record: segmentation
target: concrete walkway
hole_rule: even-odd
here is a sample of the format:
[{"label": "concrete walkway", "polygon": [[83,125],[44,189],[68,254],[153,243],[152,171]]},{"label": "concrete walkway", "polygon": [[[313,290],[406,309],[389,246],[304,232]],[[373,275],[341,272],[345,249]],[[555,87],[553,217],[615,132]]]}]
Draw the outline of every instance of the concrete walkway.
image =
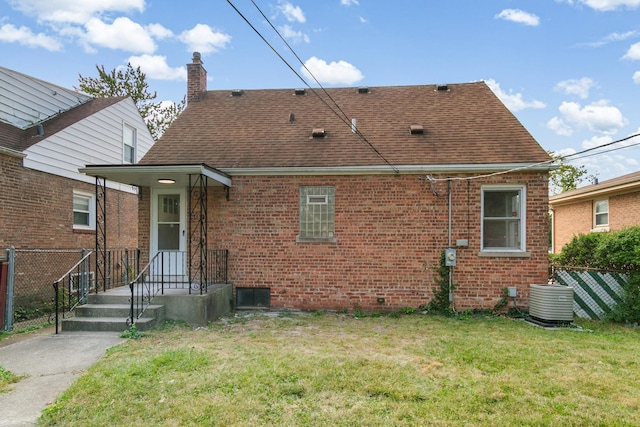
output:
[{"label": "concrete walkway", "polygon": [[0,427],[11,426],[34,426],[43,409],[52,404],[75,380],[104,355],[107,349],[124,341],[116,332],[65,332],[57,335],[49,328],[35,333],[17,334],[0,341],[0,366],[18,375],[28,375],[13,386],[10,392],[0,393]]}]

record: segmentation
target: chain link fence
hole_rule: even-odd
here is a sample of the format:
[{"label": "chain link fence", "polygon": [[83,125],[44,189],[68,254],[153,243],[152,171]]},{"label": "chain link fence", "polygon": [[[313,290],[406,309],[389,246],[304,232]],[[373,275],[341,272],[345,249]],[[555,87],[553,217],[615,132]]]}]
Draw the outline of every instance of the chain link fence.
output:
[{"label": "chain link fence", "polygon": [[[11,266],[6,270],[12,273],[8,279],[9,285],[5,286],[6,290],[0,298],[0,318],[4,317],[5,321],[0,323],[5,330],[22,330],[55,323],[55,294],[53,283],[63,276],[90,251],[84,249],[76,250],[35,250],[9,249],[3,259]],[[138,250],[129,251],[125,249],[106,251],[104,270],[106,278],[105,282],[99,282],[95,274],[95,265],[91,265],[89,274],[95,285],[92,292],[101,292],[111,288],[128,284],[128,280],[137,268]]]}]

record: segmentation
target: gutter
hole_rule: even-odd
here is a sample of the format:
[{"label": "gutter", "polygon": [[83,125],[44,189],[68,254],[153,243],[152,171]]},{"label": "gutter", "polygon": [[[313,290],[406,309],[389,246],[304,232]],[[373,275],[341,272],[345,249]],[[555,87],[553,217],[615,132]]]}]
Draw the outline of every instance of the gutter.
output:
[{"label": "gutter", "polygon": [[11,157],[20,158],[24,158],[28,156],[25,153],[7,148],[3,147],[0,147],[0,154],[3,154]]},{"label": "gutter", "polygon": [[220,171],[232,176],[254,176],[263,175],[280,176],[303,175],[360,175],[383,174],[403,174],[468,173],[489,173],[513,171],[531,171],[536,172],[554,170],[556,166],[546,163],[517,163],[495,164],[477,164],[471,165],[467,164],[437,165],[411,165],[395,166],[397,172],[388,166],[347,166],[325,167],[269,167],[261,168],[257,167],[249,168],[216,168]]}]

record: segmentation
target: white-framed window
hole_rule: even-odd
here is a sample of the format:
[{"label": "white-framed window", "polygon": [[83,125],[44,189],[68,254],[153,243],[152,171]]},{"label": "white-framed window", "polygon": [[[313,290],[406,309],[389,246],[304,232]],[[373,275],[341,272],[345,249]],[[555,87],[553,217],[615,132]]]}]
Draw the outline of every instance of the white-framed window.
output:
[{"label": "white-framed window", "polygon": [[594,217],[593,220],[593,229],[601,229],[608,228],[609,224],[609,219],[608,217],[609,213],[608,202],[608,198],[603,200],[598,200],[594,201],[593,208]]},{"label": "white-framed window", "polygon": [[302,186],[300,189],[300,221],[299,238],[304,239],[334,239],[334,208],[335,202],[334,187],[330,186]]},{"label": "white-framed window", "polygon": [[123,162],[126,163],[132,164],[136,163],[136,145],[137,135],[136,128],[135,128],[125,123],[123,125]]},{"label": "white-framed window", "polygon": [[526,251],[526,237],[526,200],[525,187],[521,185],[516,186],[510,185],[502,186],[486,186],[482,187],[481,213],[482,217],[482,228],[481,233],[482,251]]},{"label": "white-framed window", "polygon": [[89,193],[73,190],[73,228],[78,229],[95,230],[95,195]]}]

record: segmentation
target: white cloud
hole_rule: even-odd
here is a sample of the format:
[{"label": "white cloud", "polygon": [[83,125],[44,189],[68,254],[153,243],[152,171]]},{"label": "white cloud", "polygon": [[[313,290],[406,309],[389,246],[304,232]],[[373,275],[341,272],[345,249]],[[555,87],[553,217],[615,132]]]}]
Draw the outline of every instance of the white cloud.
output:
[{"label": "white cloud", "polygon": [[299,6],[295,6],[288,2],[283,2],[281,1],[278,7],[285,17],[289,22],[297,22],[302,23],[306,22],[305,16],[302,10]]},{"label": "white cloud", "polygon": [[635,84],[640,84],[640,71],[636,71],[632,77]]},{"label": "white cloud", "polygon": [[358,5],[359,5],[359,1],[357,0],[340,0],[341,5],[345,6]]},{"label": "white cloud", "polygon": [[23,26],[18,28],[11,24],[5,24],[0,27],[0,41],[12,43],[15,43],[32,48],[43,48],[50,51],[62,51],[63,45],[58,40],[43,33],[34,34],[30,28]]},{"label": "white cloud", "polygon": [[619,8],[625,7],[629,9],[634,9],[640,6],[640,0],[566,0],[564,1],[572,5],[575,4],[583,4],[595,10],[602,11],[611,11],[615,10]]},{"label": "white cloud", "polygon": [[600,40],[594,42],[584,43],[580,43],[579,46],[584,46],[597,48],[605,45],[609,43],[619,41],[623,41],[629,38],[637,36],[640,32],[633,30],[635,31],[630,31],[623,33],[619,33],[615,32],[610,34],[606,36]]},{"label": "white cloud", "polygon": [[83,42],[90,47],[95,45],[113,49],[119,49],[130,52],[141,53],[151,53],[155,51],[157,47],[153,39],[147,31],[139,24],[132,21],[126,17],[118,17],[111,24],[107,24],[96,18],[89,20],[85,25],[86,32],[83,37]]},{"label": "white cloud", "polygon": [[559,82],[555,87],[556,90],[561,91],[569,95],[575,95],[583,99],[588,98],[590,89],[594,87],[594,83],[592,79],[585,77],[579,79],[571,79]]},{"label": "white cloud", "polygon": [[208,25],[202,24],[197,24],[190,30],[185,31],[180,34],[179,39],[187,45],[187,51],[192,52],[197,51],[204,55],[211,53],[214,53],[222,49],[226,48],[227,44],[231,42],[231,36],[227,34],[213,30]]},{"label": "white cloud", "polygon": [[28,15],[37,17],[38,21],[45,22],[82,24],[87,23],[93,18],[109,12],[118,12],[127,13],[136,11],[139,12],[144,12],[145,0],[93,0],[89,1],[77,0],[9,0],[11,7]]},{"label": "white cloud", "polygon": [[505,105],[510,110],[514,112],[529,108],[538,109],[546,108],[546,105],[542,102],[537,100],[525,101],[521,93],[512,93],[510,90],[508,93],[502,90],[499,83],[498,83],[493,79],[489,79],[485,81],[488,86]]},{"label": "white cloud", "polygon": [[[333,84],[353,84],[363,79],[364,75],[356,67],[349,63],[341,60],[337,62],[328,63],[325,61],[314,56],[307,60],[301,70],[307,78],[312,79],[314,76],[320,83]],[[313,75],[312,77],[309,73],[309,70]]]},{"label": "white cloud", "polygon": [[623,59],[638,60],[640,60],[640,42],[639,42],[630,46],[630,47],[627,52],[623,57]]},{"label": "white cloud", "polygon": [[548,128],[553,131],[557,134],[563,136],[571,136],[573,133],[573,129],[568,125],[561,119],[557,117],[552,117],[547,124]]},{"label": "white cloud", "polygon": [[134,56],[129,57],[128,62],[135,68],[139,66],[142,72],[146,74],[148,78],[160,80],[177,80],[186,81],[187,72],[185,67],[181,67],[173,68],[168,65],[166,60],[166,56],[156,55],[146,55]]},{"label": "white cloud", "polygon": [[278,27],[279,31],[285,39],[293,40],[291,41],[296,42],[302,42],[309,43],[310,39],[308,35],[300,31],[295,31],[290,25],[285,25]]},{"label": "white cloud", "polygon": [[170,38],[174,36],[173,32],[160,24],[150,24],[145,27],[148,33],[153,37],[157,39],[163,39]]},{"label": "white cloud", "polygon": [[622,127],[626,125],[627,121],[618,108],[609,105],[607,100],[602,100],[583,107],[579,104],[575,102],[564,102],[560,105],[559,110],[562,117],[554,117],[547,123],[547,127],[558,134],[567,136],[572,134],[575,128],[585,128],[593,132],[608,135],[614,134]]},{"label": "white cloud", "polygon": [[504,9],[499,14],[495,15],[495,19],[501,19],[513,22],[530,26],[538,26],[540,22],[539,18],[537,15],[529,13],[519,9]]},{"label": "white cloud", "polygon": [[590,149],[606,144],[611,143],[614,139],[610,136],[606,135],[604,136],[595,136],[587,140],[582,141],[581,146],[584,150]]}]

